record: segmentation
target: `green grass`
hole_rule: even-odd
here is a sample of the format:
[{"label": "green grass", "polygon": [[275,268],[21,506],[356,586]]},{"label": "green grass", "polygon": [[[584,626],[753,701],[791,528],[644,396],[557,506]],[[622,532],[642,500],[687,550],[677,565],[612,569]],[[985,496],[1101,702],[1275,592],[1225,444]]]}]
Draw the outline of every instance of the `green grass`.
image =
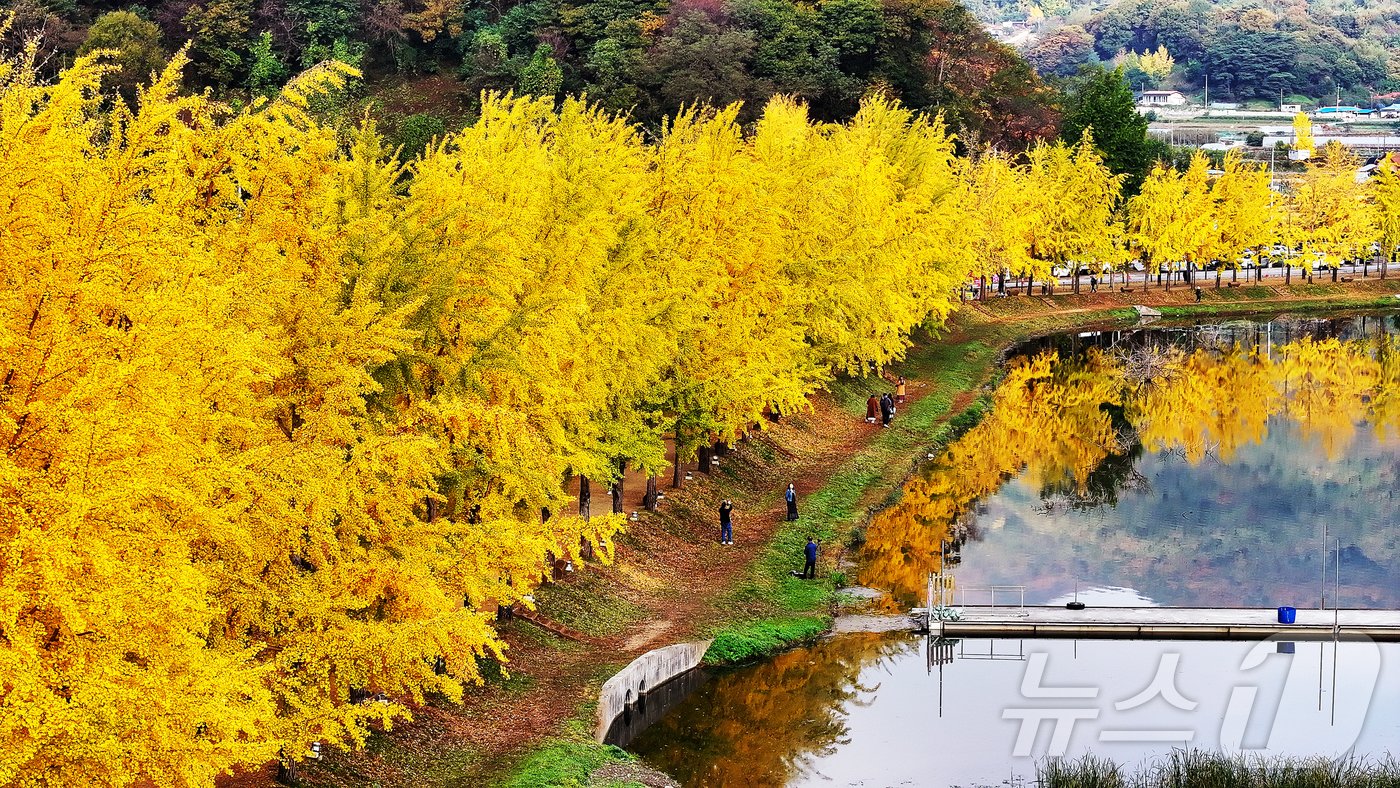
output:
[{"label": "green grass", "polygon": [[830,618],[814,616],[796,616],[785,618],[774,618],[752,621],[728,628],[717,635],[705,656],[705,663],[713,665],[723,665],[744,663],[778,652],[796,643],[808,641],[824,633],[830,624]]},{"label": "green grass", "polygon": [[1353,296],[1330,298],[1325,300],[1293,302],[1263,301],[1252,304],[1229,300],[1207,301],[1197,304],[1158,307],[1165,317],[1188,317],[1218,315],[1235,315],[1288,312],[1293,314],[1302,313],[1325,312],[1350,309],[1379,309],[1400,306],[1400,302],[1394,296]]},{"label": "green grass", "polygon": [[591,782],[591,773],[610,762],[631,762],[635,758],[620,748],[579,739],[557,739],[534,751],[519,763],[503,783],[503,788],[621,788],[627,784],[613,781]]},{"label": "green grass", "polygon": [[586,571],[575,572],[568,582],[542,585],[535,593],[538,608],[545,615],[572,628],[593,636],[607,636],[621,633],[641,616],[641,608],[612,592],[603,573]]},{"label": "green grass", "polygon": [[1198,750],[1174,750],[1170,755],[1157,759],[1133,773],[1110,761],[1090,756],[1067,761],[1054,758],[1037,766],[1037,780],[1041,788],[1378,788],[1400,785],[1400,762],[1389,756],[1379,760],[1352,758],[1333,761],[1326,758],[1301,758],[1232,756]]}]

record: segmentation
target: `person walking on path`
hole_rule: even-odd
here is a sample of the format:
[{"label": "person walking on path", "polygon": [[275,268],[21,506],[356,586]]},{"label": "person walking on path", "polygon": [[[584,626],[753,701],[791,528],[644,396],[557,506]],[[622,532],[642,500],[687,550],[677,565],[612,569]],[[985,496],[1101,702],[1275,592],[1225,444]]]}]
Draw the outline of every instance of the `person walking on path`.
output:
[{"label": "person walking on path", "polygon": [[866,422],[872,424],[876,423],[877,416],[880,406],[880,402],[876,394],[872,393],[867,401],[866,418]]},{"label": "person walking on path", "polygon": [[901,375],[898,379],[896,387],[896,402],[899,404],[903,404],[906,400],[907,386],[907,382],[905,377]]},{"label": "person walking on path", "polygon": [[725,499],[719,507],[720,529],[720,543],[723,545],[733,545],[732,511],[733,507],[732,503],[729,499]]},{"label": "person walking on path", "polygon": [[1195,301],[1199,304],[1202,300],[1203,294],[1203,290],[1199,287],[1194,287]]},{"label": "person walking on path", "polygon": [[785,499],[787,503],[787,521],[791,522],[799,519],[797,504],[797,498],[794,485],[790,483],[785,492]]},{"label": "person walking on path", "polygon": [[1091,293],[1097,293],[1098,279],[1096,275],[1091,275],[1090,280],[1090,285]]},{"label": "person walking on path", "polygon": [[879,404],[882,423],[882,426],[889,427],[894,411],[894,406],[892,397],[887,393],[881,397]]},{"label": "person walking on path", "polygon": [[803,570],[801,576],[804,579],[815,579],[816,563],[819,547],[812,537],[808,536],[804,550],[805,556],[805,561]]}]

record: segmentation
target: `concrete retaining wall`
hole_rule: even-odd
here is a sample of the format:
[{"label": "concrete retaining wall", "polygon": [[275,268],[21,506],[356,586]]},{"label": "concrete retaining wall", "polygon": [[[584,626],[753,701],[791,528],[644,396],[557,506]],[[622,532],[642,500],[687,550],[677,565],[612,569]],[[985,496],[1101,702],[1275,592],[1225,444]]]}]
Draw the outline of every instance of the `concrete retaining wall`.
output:
[{"label": "concrete retaining wall", "polygon": [[654,650],[640,656],[606,682],[601,689],[596,718],[596,739],[603,741],[614,719],[624,712],[628,705],[636,703],[640,696],[697,667],[713,641],[704,641],[672,645]]}]

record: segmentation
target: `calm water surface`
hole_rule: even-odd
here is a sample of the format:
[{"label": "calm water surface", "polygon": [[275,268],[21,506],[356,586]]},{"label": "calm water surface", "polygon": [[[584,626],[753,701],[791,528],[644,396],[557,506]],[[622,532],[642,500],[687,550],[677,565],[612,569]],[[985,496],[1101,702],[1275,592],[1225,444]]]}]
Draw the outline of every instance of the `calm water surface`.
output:
[{"label": "calm water surface", "polygon": [[[1400,471],[1400,348],[1393,316],[1341,320],[1250,322],[1055,337],[1030,344],[1011,360],[984,421],[933,459],[907,484],[899,501],[871,520],[858,576],[862,583],[890,590],[904,603],[920,601],[928,572],[950,571],[970,601],[984,602],[986,585],[1024,586],[1027,604],[1060,603],[1076,594],[1091,604],[1202,606],[1400,607],[1400,533],[1395,492]],[[689,786],[795,785],[926,786],[990,784],[1034,776],[1034,761],[1048,755],[1094,753],[1133,763],[1181,745],[1286,754],[1382,753],[1400,745],[1400,709],[1370,698],[1400,695],[1400,649],[1341,643],[1334,666],[1331,644],[1298,644],[1294,654],[1276,654],[1277,644],[1029,641],[967,641],[936,651],[934,663],[923,640],[873,635],[838,638],[713,678],[632,743],[633,749]],[[1175,699],[1159,696],[1131,705],[1161,668],[1175,683]],[[1060,741],[1052,718],[1026,732],[1022,719],[1067,714]]]},{"label": "calm water surface", "polygon": [[[691,786],[971,786],[1033,783],[1036,762],[1054,753],[1074,757],[1088,752],[1136,765],[1181,746],[1278,755],[1384,753],[1400,744],[1400,645],[1339,644],[1335,717],[1333,706],[1333,645],[1298,642],[1294,655],[1278,654],[1275,643],[969,640],[953,644],[953,659],[941,668],[928,666],[923,638],[864,635],[841,637],[713,678],[663,721],[647,730],[632,746],[645,760]],[[1164,663],[1178,697],[1146,694]],[[1095,693],[1095,697],[1027,698],[1026,683],[1043,694]],[[1057,720],[1066,739],[1055,743]],[[1323,690],[1318,687],[1319,661],[1323,669]]]}]

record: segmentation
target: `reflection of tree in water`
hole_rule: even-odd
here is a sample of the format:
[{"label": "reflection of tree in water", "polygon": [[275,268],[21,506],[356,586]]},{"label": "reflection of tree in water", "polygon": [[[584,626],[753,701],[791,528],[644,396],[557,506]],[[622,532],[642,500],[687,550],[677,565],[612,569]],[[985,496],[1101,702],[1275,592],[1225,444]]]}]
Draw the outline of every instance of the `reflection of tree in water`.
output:
[{"label": "reflection of tree in water", "polygon": [[994,394],[992,409],[980,424],[949,446],[938,458],[904,486],[899,502],[877,513],[866,530],[861,579],[890,589],[905,599],[921,598],[928,573],[942,571],[944,544],[957,545],[973,535],[968,516],[975,502],[1014,478],[1028,478],[1042,485],[1064,483],[1081,489],[1102,459],[1119,447],[1111,411],[1120,401],[1123,383],[1111,359],[1096,351],[1064,361],[1051,352],[1014,364]]},{"label": "reflection of tree in water", "polygon": [[784,653],[760,664],[720,674],[632,743],[631,749],[651,764],[690,786],[781,786],[804,771],[812,760],[848,742],[847,710],[868,704],[879,687],[879,683],[863,683],[883,662],[917,647],[917,642],[905,636],[860,634],[827,639],[813,646]]},{"label": "reflection of tree in water", "polygon": [[[1321,560],[1304,544],[1323,517],[1338,519],[1328,527],[1354,548],[1342,554],[1352,565],[1354,604],[1376,605],[1397,595],[1379,587],[1375,567],[1393,564],[1400,551],[1392,530],[1366,529],[1366,501],[1345,501],[1334,475],[1364,460],[1350,496],[1382,494],[1395,480],[1400,467],[1345,455],[1364,420],[1381,439],[1400,430],[1400,339],[1384,336],[1362,342],[1307,338],[1273,348],[1272,356],[1239,348],[1183,353],[1176,347],[1139,341],[1115,356],[1094,350],[1067,359],[1050,352],[1016,362],[995,393],[992,413],[906,485],[899,501],[873,518],[867,533],[862,581],[891,588],[907,599],[921,599],[926,574],[942,569],[941,546],[966,534],[984,500],[1015,477],[1040,495],[1032,511],[1060,530],[1060,540],[1023,559],[1033,562],[989,582],[1019,582],[1054,571],[1084,578],[1110,566],[1181,594],[1168,604],[1192,604],[1209,598],[1265,603],[1282,578]],[[1238,463],[1242,450],[1263,444],[1272,428],[1301,431],[1297,449],[1286,446]],[[1116,508],[1126,503],[1135,516],[1120,512],[1109,531],[1070,512]],[[1155,492],[1142,468],[1148,456],[1165,486]],[[1309,467],[1309,445],[1321,446],[1325,459]],[[1172,509],[1179,522],[1163,521],[1158,509]],[[1300,333],[1336,333],[1327,325]],[[1183,503],[1190,495],[1216,497]]]},{"label": "reflection of tree in water", "polygon": [[[1088,474],[1082,486],[1061,481],[1048,484],[1039,492],[1043,503],[1038,511],[1048,514],[1058,509],[1070,509],[1081,510],[1118,505],[1120,493],[1125,492],[1141,495],[1151,493],[1151,482],[1138,468],[1138,462],[1143,452],[1142,444],[1134,440],[1125,451],[1110,453]],[[1129,435],[1120,433],[1120,441],[1128,439]]]}]

